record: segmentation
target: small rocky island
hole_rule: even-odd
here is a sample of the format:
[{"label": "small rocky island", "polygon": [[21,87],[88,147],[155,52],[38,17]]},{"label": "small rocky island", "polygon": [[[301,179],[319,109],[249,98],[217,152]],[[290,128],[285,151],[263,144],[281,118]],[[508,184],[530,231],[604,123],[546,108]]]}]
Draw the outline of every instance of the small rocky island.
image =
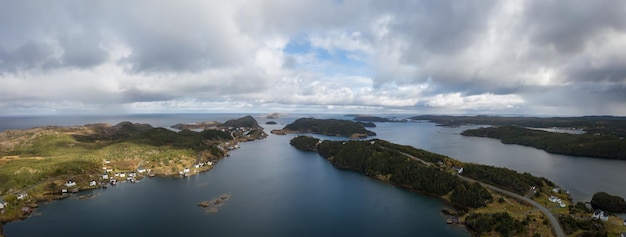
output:
[{"label": "small rocky island", "polygon": [[376,133],[366,129],[364,124],[348,120],[328,119],[300,118],[290,124],[286,125],[283,129],[270,131],[274,134],[283,135],[290,133],[311,133],[332,136],[336,136],[347,137],[355,139],[362,138],[366,138],[369,136],[375,136]]},{"label": "small rocky island", "polygon": [[218,208],[222,206],[225,202],[229,200],[231,196],[230,194],[222,194],[220,197],[198,203],[198,206],[202,207],[206,212],[210,213],[214,213],[218,212]]}]

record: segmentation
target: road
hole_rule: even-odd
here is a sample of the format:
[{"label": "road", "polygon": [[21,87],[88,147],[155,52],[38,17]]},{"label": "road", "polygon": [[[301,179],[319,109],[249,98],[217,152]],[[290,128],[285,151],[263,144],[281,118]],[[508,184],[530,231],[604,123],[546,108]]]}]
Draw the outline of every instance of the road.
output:
[{"label": "road", "polygon": [[[501,193],[519,200],[523,201],[532,205],[541,211],[548,219],[554,232],[557,237],[565,237],[567,236],[562,228],[559,223],[557,218],[546,208],[533,200],[528,198],[506,190],[499,188],[495,186],[478,181],[473,179],[458,175],[458,177],[466,181],[471,182],[477,182],[483,186],[494,191]],[[394,151],[401,153],[401,154],[413,159],[419,161],[427,166],[431,166],[433,164],[423,160],[406,153],[395,150]],[[379,146],[385,149],[391,149],[385,147]]]},{"label": "road", "polygon": [[551,224],[552,229],[557,237],[565,237],[567,236],[560,225],[557,218],[546,208],[538,203],[528,198],[506,190],[469,178],[459,175],[458,177],[464,180],[471,182],[477,182],[483,186],[494,191],[499,192],[506,195],[514,198],[528,203],[532,205],[541,211],[547,217]]}]

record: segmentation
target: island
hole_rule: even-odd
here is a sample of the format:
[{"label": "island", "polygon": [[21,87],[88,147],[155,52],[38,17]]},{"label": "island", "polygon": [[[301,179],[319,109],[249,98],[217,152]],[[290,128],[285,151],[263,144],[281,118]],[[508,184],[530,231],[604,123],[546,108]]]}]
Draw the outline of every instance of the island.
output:
[{"label": "island", "polygon": [[308,136],[299,136],[291,139],[290,144],[299,150],[316,152],[337,168],[353,170],[375,179],[413,191],[439,198],[455,207],[458,211],[444,211],[450,215],[449,224],[464,224],[475,236],[564,236],[568,235],[581,236],[603,236],[607,234],[616,235],[625,230],[622,220],[614,216],[606,217],[606,221],[599,218],[593,218],[595,211],[589,208],[583,203],[573,204],[568,193],[546,178],[533,176],[528,173],[519,173],[509,169],[470,163],[464,163],[449,157],[408,146],[400,145],[377,139],[369,140],[333,141],[320,139]]},{"label": "island", "polygon": [[265,138],[267,135],[251,115],[242,118],[230,120],[213,128],[197,132],[185,129],[178,132],[145,124],[122,122],[116,125],[100,124],[89,124],[82,126],[61,127],[55,126],[38,127],[24,130],[8,130],[0,133],[0,224],[27,217],[40,202],[66,198],[73,193],[83,190],[101,188],[121,182],[136,182],[145,177],[152,177],[156,175],[182,177],[210,170],[217,162],[228,155],[228,151],[239,147],[238,143]]},{"label": "island", "polygon": [[369,136],[375,136],[376,133],[366,129],[364,124],[348,120],[329,119],[301,118],[296,120],[292,123],[287,125],[281,130],[273,130],[272,133],[282,135],[289,133],[311,133],[332,136],[339,136],[353,138],[366,138]]}]

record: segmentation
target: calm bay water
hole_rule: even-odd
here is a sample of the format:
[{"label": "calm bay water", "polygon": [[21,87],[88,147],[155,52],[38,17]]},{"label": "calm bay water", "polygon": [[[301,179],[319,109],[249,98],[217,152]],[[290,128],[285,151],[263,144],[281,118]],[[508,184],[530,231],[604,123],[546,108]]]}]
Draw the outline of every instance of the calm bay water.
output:
[{"label": "calm bay water", "polygon": [[[267,139],[242,144],[241,148],[231,152],[231,156],[220,161],[211,171],[188,178],[161,178],[145,179],[139,184],[121,184],[105,190],[95,190],[96,197],[84,200],[70,199],[42,205],[34,216],[26,220],[5,224],[6,236],[132,236],[330,236],[470,236],[463,228],[446,225],[440,210],[446,206],[435,199],[407,191],[373,180],[354,172],[336,169],[317,154],[298,151],[287,144],[293,135],[283,136],[270,135]],[[444,154],[464,161],[500,166],[547,177],[571,192],[575,199],[587,201],[595,191],[604,191],[626,197],[626,162],[549,154],[537,149],[513,145],[505,145],[496,140],[485,138],[464,137],[458,134],[465,128],[443,128],[430,123],[378,123],[374,130],[379,138]],[[212,120],[223,121],[244,115],[213,115],[184,114],[180,115],[147,115],[96,117],[32,117],[28,119],[0,118],[0,130],[25,128],[46,125],[81,125],[87,123],[105,122],[114,124],[124,120],[147,123],[157,126],[168,126],[176,123]],[[225,193],[233,195],[217,213],[207,213],[195,204],[199,202],[215,198]],[[278,125],[263,125],[267,131],[281,127],[299,117],[278,118]],[[268,120],[256,118],[261,125]],[[343,117],[330,115],[317,117]]]}]

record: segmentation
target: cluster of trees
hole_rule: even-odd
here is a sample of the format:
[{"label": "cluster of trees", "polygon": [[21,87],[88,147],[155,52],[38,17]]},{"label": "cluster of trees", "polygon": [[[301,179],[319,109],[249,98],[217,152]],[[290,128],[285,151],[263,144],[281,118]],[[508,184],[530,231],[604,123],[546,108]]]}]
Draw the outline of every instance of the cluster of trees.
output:
[{"label": "cluster of trees", "polygon": [[608,135],[580,134],[557,133],[530,129],[514,126],[505,126],[501,127],[492,127],[466,130],[461,133],[466,136],[488,137],[498,139],[503,143],[508,144],[515,144],[534,147],[552,153],[580,156],[587,156],[618,159],[626,159],[626,140],[619,137]]},{"label": "cluster of trees", "polygon": [[610,212],[617,213],[622,213],[626,212],[626,202],[623,197],[616,196],[603,192],[599,192],[592,195],[591,205],[595,208]]},{"label": "cluster of trees", "polygon": [[[299,149],[309,151],[315,150],[322,156],[326,158],[336,167],[355,170],[371,177],[388,177],[387,182],[419,192],[436,196],[443,196],[451,193],[451,202],[463,208],[476,208],[485,206],[487,202],[491,201],[492,197],[486,189],[478,184],[473,184],[463,180],[449,172],[436,166],[429,166],[407,156],[406,154],[423,154],[434,157],[442,156],[436,154],[379,140],[363,141],[330,141],[326,140],[320,143],[318,139],[311,137],[301,136],[292,139],[291,144]],[[399,152],[395,147],[403,148]]]},{"label": "cluster of trees", "polygon": [[244,117],[236,119],[229,120],[224,123],[225,124],[220,125],[220,127],[242,127],[255,128],[259,127],[258,123],[253,117],[248,115]]},{"label": "cluster of trees", "polygon": [[483,182],[492,184],[502,188],[522,195],[526,194],[531,186],[542,187],[545,185],[554,186],[554,183],[543,177],[535,177],[528,173],[519,173],[511,169],[477,164],[468,163],[464,165],[463,175],[467,177],[482,181]]},{"label": "cluster of trees", "polygon": [[155,146],[169,146],[177,148],[192,149],[198,151],[207,149],[212,145],[207,143],[207,141],[230,140],[234,139],[229,133],[218,130],[206,130],[198,132],[187,130],[183,130],[179,132],[175,132],[164,128],[155,128],[137,135],[127,140],[130,142]]},{"label": "cluster of trees", "polygon": [[331,136],[340,136],[349,137],[355,134],[364,134],[368,136],[375,136],[375,133],[366,129],[363,124],[347,120],[327,119],[301,118],[296,120],[292,123],[287,125],[283,128],[285,130],[301,132],[313,133]]},{"label": "cluster of trees", "polygon": [[291,145],[300,150],[307,151],[315,151],[317,148],[317,144],[318,146],[319,139],[314,138],[309,136],[298,136],[290,140],[290,145]]},{"label": "cluster of trees", "polygon": [[566,234],[572,234],[580,230],[584,230],[584,233],[577,236],[602,237],[606,237],[607,233],[605,227],[600,221],[596,220],[592,220],[587,218],[583,219],[577,219],[570,216],[563,215],[558,218],[559,222]]},{"label": "cluster of trees", "polygon": [[524,127],[547,128],[555,127],[570,128],[575,128],[582,129],[590,134],[598,133],[622,137],[626,137],[626,117],[604,116],[563,117],[512,117],[490,116],[478,115],[480,116],[458,116],[436,115],[423,115],[410,118],[416,120],[428,120],[446,126],[455,126],[471,124],[502,126],[509,126],[511,125]]},{"label": "cluster of trees", "polygon": [[410,146],[397,144],[378,139],[373,140],[381,146],[398,151],[411,155],[415,157],[419,157],[422,160],[433,163],[443,162],[450,158],[446,156],[439,154],[430,152],[422,149],[418,149]]},{"label": "cluster of trees", "polygon": [[511,236],[515,234],[520,234],[524,233],[525,228],[524,227],[526,223],[523,221],[519,221],[510,216],[507,212],[500,212],[498,213],[472,213],[468,215],[465,220],[465,225],[470,229],[478,234],[478,236],[489,233],[493,231],[497,232],[501,236]]}]

